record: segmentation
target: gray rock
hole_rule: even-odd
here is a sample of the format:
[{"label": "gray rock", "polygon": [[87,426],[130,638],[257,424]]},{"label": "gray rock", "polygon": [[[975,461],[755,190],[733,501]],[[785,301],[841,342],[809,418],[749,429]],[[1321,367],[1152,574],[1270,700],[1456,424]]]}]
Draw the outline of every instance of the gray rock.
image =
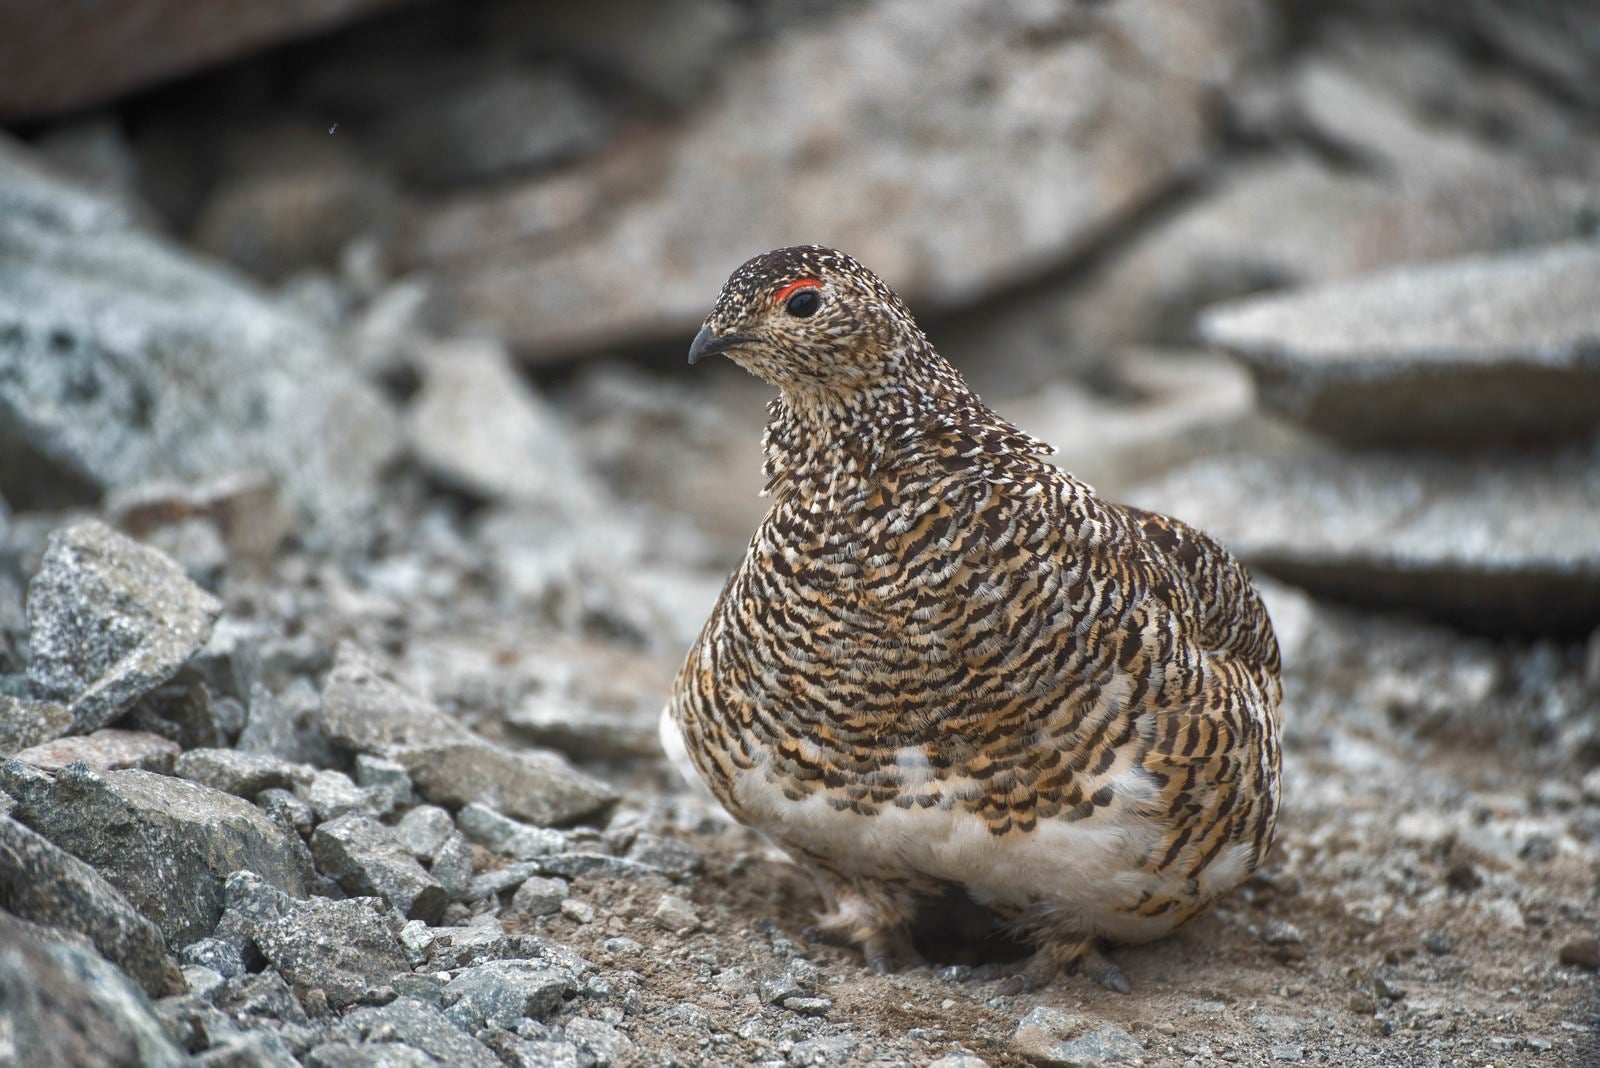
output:
[{"label": "gray rock", "polygon": [[55,532],[27,594],[30,646],[29,680],[41,695],[68,702],[78,730],[92,730],[112,720],[140,696],[169,679],[206,641],[222,604],[188,579],[170,559],[92,519]]},{"label": "gray rock", "polygon": [[443,992],[446,1015],[466,1032],[472,1033],[487,1025],[513,1029],[524,1018],[546,1019],[558,1008],[566,996],[575,992],[576,986],[571,976],[560,971],[523,961],[501,960],[466,968],[447,984]]},{"label": "gray rock", "polygon": [[209,937],[198,940],[183,948],[181,958],[185,965],[185,975],[193,968],[200,968],[211,972],[223,980],[235,978],[245,974],[246,968],[243,953],[239,944],[221,938]]},{"label": "gray rock", "polygon": [[456,832],[455,824],[446,810],[435,805],[418,805],[406,813],[395,826],[394,831],[403,845],[420,860],[431,861],[445,844]]},{"label": "gray rock", "polygon": [[432,929],[433,940],[430,950],[430,959],[436,968],[461,968],[493,960],[499,960],[518,956],[520,952],[515,941],[507,937],[503,928],[497,923],[476,924]]},{"label": "gray rock", "polygon": [[398,421],[378,394],[333,356],[331,340],[216,268],[141,232],[120,209],[46,175],[7,142],[0,144],[0,437],[0,491],[13,501],[92,500],[107,489],[163,478],[186,480],[247,471],[261,471],[278,480],[290,505],[312,519],[336,520],[363,513],[377,493],[374,475],[399,449]]},{"label": "gray rock", "polygon": [[[530,697],[505,713],[504,722],[515,729],[518,737],[534,745],[559,751],[578,759],[630,760],[659,752],[659,737],[654,719],[627,712],[597,708],[577,702],[539,694]],[[715,601],[714,593],[709,601],[696,608],[708,610]],[[705,610],[697,613],[703,619]]]},{"label": "gray rock", "polygon": [[277,788],[268,788],[255,797],[255,802],[265,814],[280,826],[302,837],[310,836],[316,824],[316,815],[310,805],[288,790]]},{"label": "gray rock", "polygon": [[195,1060],[196,1068],[299,1068],[300,1062],[293,1054],[288,1043],[277,1034],[267,1032],[233,1035],[199,1054]]},{"label": "gray rock", "polygon": [[105,509],[111,521],[122,531],[143,540],[178,523],[199,522],[210,528],[223,544],[225,559],[259,567],[268,564],[292,529],[293,517],[288,514],[271,479],[261,474],[232,473],[195,484],[175,481],[154,481],[117,489],[106,501]]},{"label": "gray rock", "polygon": [[0,693],[0,755],[8,755],[60,736],[73,728],[73,714],[63,705],[54,702],[36,701]]},{"label": "gray rock", "polygon": [[237,748],[242,752],[263,753],[293,762],[325,767],[338,762],[334,747],[323,731],[321,696],[306,679],[298,679],[276,695],[259,682],[250,687],[247,720],[238,737]]},{"label": "gray rock", "polygon": [[471,897],[475,864],[472,848],[463,835],[457,833],[451,835],[439,849],[429,866],[429,872],[445,889],[451,900],[458,901]]},{"label": "gray rock", "polygon": [[[408,746],[479,742],[475,735],[431,702],[386,677],[376,663],[360,649],[348,643],[341,646],[322,693],[321,726],[331,740],[350,749],[391,757],[395,749]],[[416,777],[407,761],[399,761],[404,766]]]},{"label": "gray rock", "polygon": [[[720,58],[744,28],[741,7],[732,0],[670,0],[661,4],[642,0],[601,0],[586,10],[559,5],[508,5],[492,10],[493,30],[517,40],[537,40],[553,53],[568,56],[674,104],[688,103],[711,79]],[[629,26],[629,32],[615,32],[618,26]]]},{"label": "gray rock", "polygon": [[305,782],[296,786],[295,793],[310,806],[319,821],[330,820],[353,814],[375,817],[385,815],[393,809],[394,799],[392,792],[386,788],[360,787],[348,776],[338,771],[319,769]]},{"label": "gray rock", "polygon": [[0,817],[0,908],[33,922],[79,933],[89,939],[100,953],[134,978],[149,996],[156,997],[178,990],[176,967],[168,959],[166,942],[153,923],[134,909],[123,895],[92,868],[13,819]]},{"label": "gray rock", "polygon": [[410,964],[373,898],[332,901],[313,899],[297,904],[288,915],[259,925],[253,938],[265,957],[304,999],[306,991],[322,990],[330,1006],[340,1011],[352,1005],[392,997],[392,990],[384,990],[388,981],[395,973],[409,971]]},{"label": "gray rock", "polygon": [[1335,437],[1355,442],[1481,441],[1571,436],[1600,428],[1600,309],[1591,297],[1600,285],[1600,244],[1585,242],[1404,268],[1216,308],[1206,314],[1201,328],[1208,341],[1238,355],[1251,368],[1264,407]]},{"label": "gray rock", "polygon": [[575,851],[538,858],[528,863],[532,869],[542,874],[574,878],[589,876],[637,880],[652,877],[665,880],[666,873],[651,865],[635,860],[611,856],[603,853]]},{"label": "gray rock", "polygon": [[433,84],[395,108],[375,133],[376,151],[411,180],[431,185],[487,180],[563,162],[596,145],[607,134],[607,113],[581,83],[559,71],[477,64],[449,81]]},{"label": "gray rock", "polygon": [[[722,282],[743,256],[777,245],[814,240],[853,251],[924,312],[967,303],[1070,259],[1207,157],[1209,133],[1204,102],[1256,43],[1258,5],[1173,5],[1146,0],[1074,11],[1067,24],[1052,6],[995,6],[976,0],[893,0],[849,7],[776,39],[761,63],[724,66],[716,88],[680,131],[620,162],[603,156],[558,174],[467,197],[421,218],[413,248],[417,261],[444,269],[443,296],[474,318],[496,324],[520,353],[612,350],[620,342],[690,334]],[[650,285],[617,286],[619,262],[651,270]],[[839,62],[841,56],[894,56],[894,62]]]},{"label": "gray rock", "polygon": [[284,979],[276,971],[269,970],[254,974],[248,974],[227,982],[217,1004],[234,1016],[247,1028],[258,1028],[264,1025],[272,1025],[282,1029],[284,1025],[305,1025],[308,1020],[307,1014]]},{"label": "gray rock", "polygon": [[571,497],[583,498],[587,490],[582,461],[559,417],[513,369],[510,356],[503,347],[488,341],[462,341],[436,347],[423,362],[423,384],[408,413],[408,438],[418,459],[435,477],[461,491],[488,500],[514,499],[559,509],[571,506]]},{"label": "gray rock", "polygon": [[74,765],[52,778],[13,761],[0,762],[0,786],[18,800],[14,815],[62,848],[90,864],[160,928],[169,945],[184,945],[211,933],[223,911],[225,881],[230,873],[247,868],[284,892],[303,894],[303,881],[296,854],[284,832],[246,801],[197,784],[132,769],[94,774]]},{"label": "gray rock", "polygon": [[103,728],[86,735],[58,738],[15,753],[16,759],[46,770],[58,770],[70,764],[80,763],[93,770],[99,771],[131,768],[169,774],[180,751],[178,744],[158,735],[143,731]]},{"label": "gray rock", "polygon": [[[36,119],[84,110],[135,89],[165,81],[282,40],[303,36],[396,4],[398,0],[318,0],[284,7],[271,2],[254,2],[236,10],[236,17],[218,21],[184,3],[144,0],[104,16],[74,8],[48,9],[35,18],[8,20],[0,49],[0,64],[9,74],[0,92],[0,116],[7,120]],[[75,41],[77,61],[65,68],[52,58],[63,40]]]},{"label": "gray rock", "polygon": [[612,1024],[603,1021],[580,1016],[566,1020],[563,1029],[564,1037],[592,1059],[597,1068],[614,1065],[630,1063],[637,1051],[631,1039]]},{"label": "gray rock", "polygon": [[391,751],[388,755],[408,768],[419,794],[433,803],[458,807],[477,802],[515,818],[544,827],[602,820],[617,800],[617,793],[608,785],[580,771],[558,754],[544,751],[510,750],[476,741],[417,745]]},{"label": "gray rock", "polygon": [[121,1068],[128,1065],[178,1068],[189,1060],[169,1039],[147,998],[126,976],[91,950],[52,939],[9,914],[0,912],[0,1001],[4,1007],[6,1060],[13,1065],[58,1064],[97,1068]]},{"label": "gray rock", "polygon": [[408,917],[436,924],[448,902],[448,893],[406,849],[391,829],[365,816],[346,815],[319,825],[311,837],[311,849],[320,870],[335,879],[348,893],[379,896]]},{"label": "gray rock", "polygon": [[562,879],[531,876],[522,882],[513,896],[510,908],[513,913],[532,916],[550,915],[558,912],[568,893],[568,884]]},{"label": "gray rock", "polygon": [[267,789],[287,789],[309,781],[314,769],[289,762],[268,754],[245,752],[232,749],[203,748],[189,750],[177,758],[174,770],[178,776],[239,797],[254,798]]},{"label": "gray rock", "polygon": [[391,803],[382,810],[386,812],[399,807],[410,805],[414,799],[411,779],[403,766],[380,757],[362,753],[356,755],[354,776],[358,785],[365,788],[381,790],[391,798]]},{"label": "gray rock", "polygon": [[626,852],[626,859],[658,869],[675,879],[686,879],[698,873],[704,866],[704,859],[701,853],[693,847],[679,840],[646,832],[635,835]]},{"label": "gray rock", "polygon": [[[215,929],[214,938],[233,948],[243,962],[246,955],[258,953],[254,940],[256,930],[262,925],[288,916],[294,907],[294,899],[253,872],[237,871],[228,876],[225,883],[224,912]],[[214,963],[228,964],[228,959],[219,956]],[[237,972],[227,978],[236,978]]]},{"label": "gray rock", "polygon": [[698,914],[690,903],[674,894],[666,894],[661,896],[652,915],[653,921],[658,928],[680,935],[689,933],[697,929],[701,922]]},{"label": "gray rock", "polygon": [[1265,456],[1200,460],[1129,492],[1130,503],[1175,515],[1217,537],[1253,567],[1322,595],[1379,607],[1405,610],[1489,633],[1585,634],[1600,623],[1600,480],[1600,451],[1582,446],[1551,455],[1500,454],[1467,458],[1368,452],[1346,455],[1308,443]]},{"label": "gray rock", "polygon": [[463,832],[472,840],[493,851],[507,855],[516,860],[525,860],[560,851],[566,847],[567,838],[559,832],[540,827],[533,827],[502,815],[488,806],[474,802],[464,806],[457,817],[457,822]]},{"label": "gray rock", "polygon": [[1118,1026],[1106,1024],[1090,1031],[1085,1020],[1059,1009],[1040,1007],[1031,1011],[1021,1020],[1012,1040],[1012,1050],[1031,1063],[1052,1068],[1090,1068],[1110,1064],[1143,1065],[1144,1047]]},{"label": "gray rock", "polygon": [[394,1042],[380,1042],[357,1045],[348,1043],[325,1043],[310,1050],[303,1062],[306,1068],[436,1068],[442,1062],[422,1050]]},{"label": "gray rock", "polygon": [[383,1007],[365,1007],[354,1009],[343,1018],[342,1028],[353,1033],[366,1047],[396,1045],[411,1047],[426,1054],[436,1063],[473,1068],[500,1068],[501,1063],[490,1050],[461,1030],[437,1008],[415,998],[402,997]]}]

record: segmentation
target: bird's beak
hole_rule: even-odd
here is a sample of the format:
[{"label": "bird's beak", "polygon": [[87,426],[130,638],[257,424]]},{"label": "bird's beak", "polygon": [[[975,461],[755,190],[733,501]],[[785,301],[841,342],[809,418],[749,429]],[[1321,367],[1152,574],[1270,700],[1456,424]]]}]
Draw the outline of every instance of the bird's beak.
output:
[{"label": "bird's beak", "polygon": [[688,362],[691,366],[704,357],[719,354],[739,344],[757,339],[748,335],[717,335],[712,333],[709,326],[702,326],[692,343],[688,356]]}]

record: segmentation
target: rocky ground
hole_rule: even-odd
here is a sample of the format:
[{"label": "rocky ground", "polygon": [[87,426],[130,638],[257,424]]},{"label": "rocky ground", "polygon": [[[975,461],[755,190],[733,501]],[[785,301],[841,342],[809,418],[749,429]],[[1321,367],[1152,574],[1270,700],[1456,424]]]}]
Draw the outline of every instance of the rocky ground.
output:
[{"label": "rocky ground", "polygon": [[[1027,4],[690,0],[590,3],[634,29],[607,34],[560,4],[423,4],[131,97],[129,89],[394,4],[376,1],[195,28],[185,5],[148,4],[173,31],[133,62],[114,40],[85,42],[86,71],[12,59],[0,106],[18,137],[0,139],[0,1064],[409,1066],[432,1065],[1600,1065],[1600,324],[1593,16],[1582,4],[1460,5],[1443,22],[1428,4]],[[936,965],[882,978],[806,933],[818,901],[804,874],[672,773],[656,748],[655,719],[679,662],[760,514],[759,439],[767,390],[729,366],[681,367],[681,353],[722,278],[746,253],[793,238],[846,245],[905,290],[937,341],[993,403],[1109,496],[1172,511],[1222,535],[1261,578],[1285,661],[1285,813],[1269,865],[1216,909],[1164,943],[1113,951],[1133,994],[1070,978],[1023,997],[969,977],[973,964],[1017,952],[958,912],[929,916],[922,938]],[[29,33],[88,34],[41,17]]]}]

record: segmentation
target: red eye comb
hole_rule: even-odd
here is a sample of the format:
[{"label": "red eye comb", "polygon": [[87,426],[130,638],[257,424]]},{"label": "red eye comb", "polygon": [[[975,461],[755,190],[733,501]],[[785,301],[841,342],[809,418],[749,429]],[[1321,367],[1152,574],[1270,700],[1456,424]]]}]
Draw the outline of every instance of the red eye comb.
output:
[{"label": "red eye comb", "polygon": [[798,290],[808,288],[818,288],[822,286],[822,282],[815,278],[806,277],[797,279],[786,284],[776,291],[773,297],[773,303],[781,303]]}]

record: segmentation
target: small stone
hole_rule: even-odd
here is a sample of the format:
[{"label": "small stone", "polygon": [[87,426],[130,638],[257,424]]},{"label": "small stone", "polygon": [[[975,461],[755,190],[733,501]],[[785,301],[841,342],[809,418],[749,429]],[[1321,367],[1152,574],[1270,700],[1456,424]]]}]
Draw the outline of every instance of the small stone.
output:
[{"label": "small stone", "polygon": [[430,805],[420,805],[407,812],[395,826],[396,835],[405,847],[420,860],[431,861],[456,831],[455,825],[448,812],[441,807]]},{"label": "small stone", "polygon": [[429,872],[444,888],[452,901],[467,900],[473,896],[474,859],[471,847],[464,836],[454,832],[439,849],[429,868]]},{"label": "small stone", "polygon": [[570,976],[533,962],[517,960],[500,960],[465,968],[443,990],[446,1016],[471,1034],[487,1024],[509,1029],[525,1018],[546,1019],[576,987]]},{"label": "small stone", "polygon": [[355,782],[363,788],[385,791],[392,800],[383,810],[387,812],[410,804],[413,799],[413,786],[409,775],[403,766],[384,758],[360,752],[355,758]]},{"label": "small stone", "polygon": [[832,1004],[828,999],[820,997],[802,996],[791,996],[783,1000],[782,1007],[802,1015],[813,1016],[824,1016],[831,1010]]},{"label": "small stone", "polygon": [[1600,970],[1600,939],[1593,936],[1584,936],[1567,941],[1558,949],[1558,959],[1560,963],[1579,967],[1591,971]]},{"label": "small stone", "polygon": [[612,1024],[599,1020],[578,1016],[566,1021],[563,1029],[565,1038],[594,1061],[596,1068],[631,1063],[637,1052],[631,1039]]},{"label": "small stone", "polygon": [[[453,1068],[501,1068],[502,1062],[488,1048],[461,1029],[437,1007],[414,997],[399,997],[392,1003],[379,1007],[359,1007],[348,1013],[341,1022],[355,1037],[369,1043],[364,1047],[352,1047],[367,1055],[353,1062],[326,1062],[337,1068],[378,1068],[370,1058],[373,1047],[395,1046],[400,1049],[414,1048],[428,1058],[423,1064],[449,1065]],[[316,1058],[326,1046],[315,1049],[307,1062],[308,1066],[322,1063]],[[417,1062],[401,1062],[394,1068],[412,1068]]]},{"label": "small stone", "polygon": [[311,849],[320,870],[334,878],[349,893],[381,897],[408,917],[434,923],[441,918],[449,897],[443,886],[425,870],[401,845],[391,829],[365,816],[347,815],[318,826],[311,839]]},{"label": "small stone", "polygon": [[397,940],[414,966],[424,963],[434,942],[434,936],[430,927],[423,920],[411,920],[404,925],[397,936]]},{"label": "small stone", "polygon": [[803,987],[792,974],[787,972],[782,975],[761,981],[757,991],[764,1002],[774,1005],[779,1005],[791,998],[807,996]]},{"label": "small stone", "polygon": [[258,807],[280,826],[295,833],[303,838],[311,834],[316,824],[315,814],[310,805],[288,790],[277,788],[270,788],[262,791],[255,799]]},{"label": "small stone", "polygon": [[314,771],[310,767],[289,762],[269,754],[246,752],[234,749],[200,748],[187,751],[177,758],[173,769],[178,776],[239,797],[253,798],[266,789],[287,789],[309,781]]},{"label": "small stone", "polygon": [[1454,940],[1448,935],[1442,932],[1431,930],[1424,933],[1422,937],[1422,945],[1428,952],[1438,955],[1447,954],[1454,949]]},{"label": "small stone", "polygon": [[562,879],[533,876],[523,882],[512,897],[511,908],[514,913],[536,916],[548,915],[558,912],[568,893],[568,884]]},{"label": "small stone", "polygon": [[653,913],[653,921],[658,928],[681,936],[697,929],[701,922],[699,916],[690,903],[672,893],[661,896]]},{"label": "small stone", "polygon": [[94,519],[52,533],[40,569],[30,584],[27,597],[30,649],[29,680],[41,696],[67,702],[78,730],[88,731],[106,725],[140,697],[165,681],[206,642],[222,603],[188,579],[171,559],[128,538]]},{"label": "small stone", "polygon": [[383,816],[392,810],[394,801],[387,789],[360,787],[345,774],[336,770],[319,769],[313,774],[309,782],[296,786],[295,793],[310,805],[319,821],[329,821],[353,814],[374,817]]},{"label": "small stone", "polygon": [[200,967],[213,971],[225,979],[232,979],[244,974],[247,970],[243,953],[239,944],[221,938],[207,937],[198,940],[183,948],[180,958],[186,966]]},{"label": "small stone", "polygon": [[1526,840],[1518,851],[1518,858],[1535,863],[1547,862],[1555,857],[1559,853],[1559,848],[1555,840],[1546,835],[1534,834]]},{"label": "small stone", "polygon": [[1269,1047],[1268,1056],[1272,1061],[1282,1063],[1302,1063],[1306,1057],[1304,1047],[1290,1043],[1279,1043]]},{"label": "small stone", "polygon": [[321,990],[336,1010],[363,1002],[383,1000],[382,987],[393,973],[407,971],[411,966],[374,899],[335,901],[316,898],[297,904],[287,916],[259,925],[254,937],[263,955],[298,991]]},{"label": "small stone", "polygon": [[[1585,774],[1580,785],[1581,794],[1585,802],[1594,805],[1600,805],[1600,767],[1596,767]],[[1600,671],[1596,672],[1595,688],[1600,690]],[[1596,640],[1591,643],[1596,650],[1600,650],[1600,640]],[[1593,658],[1600,664],[1600,654]],[[1600,631],[1596,631],[1596,635],[1600,637]]]},{"label": "small stone", "polygon": [[[323,689],[320,711],[323,729],[332,740],[352,750],[388,756],[395,748],[453,743],[477,744],[475,736],[458,722],[437,708],[434,704],[387,677],[376,661],[359,648],[349,643],[340,646],[335,664]],[[415,779],[415,765],[400,760]]]},{"label": "small stone", "polygon": [[1277,946],[1302,944],[1304,940],[1302,933],[1293,925],[1283,920],[1275,920],[1268,923],[1263,930],[1261,937],[1266,944]]},{"label": "small stone", "polygon": [[1481,876],[1470,862],[1463,860],[1458,860],[1450,865],[1445,874],[1445,880],[1450,889],[1459,892],[1468,893],[1481,887],[1483,881]]},{"label": "small stone", "polygon": [[678,840],[645,832],[641,832],[635,836],[626,853],[625,858],[660,869],[673,879],[686,879],[698,873],[704,866],[704,859],[700,852],[689,845]]},{"label": "small stone", "polygon": [[951,1053],[929,1062],[926,1068],[990,1068],[989,1063],[974,1055],[967,1053]]},{"label": "small stone", "polygon": [[1143,1064],[1144,1048],[1122,1029],[1109,1024],[1085,1033],[1086,1021],[1060,1009],[1040,1007],[1031,1011],[1022,1019],[1012,1040],[1013,1050],[1032,1063],[1053,1068],[1089,1068],[1109,1064]]},{"label": "small stone", "polygon": [[212,968],[201,965],[190,964],[182,967],[181,972],[190,994],[203,999],[210,999],[224,987],[226,977]]},{"label": "small stone", "polygon": [[594,921],[596,912],[593,906],[585,902],[570,898],[566,898],[560,903],[559,910],[562,915],[579,924],[588,924]]},{"label": "small stone", "polygon": [[1407,995],[1406,991],[1380,974],[1373,974],[1372,979],[1373,989],[1379,997],[1393,1001],[1403,1000]]},{"label": "small stone", "polygon": [[608,785],[574,768],[566,759],[552,752],[507,749],[476,740],[404,747],[389,752],[390,756],[409,769],[419,794],[434,804],[461,806],[479,802],[499,812],[541,827],[560,826],[603,818],[617,801],[617,793]]},{"label": "small stone", "polygon": [[559,851],[566,847],[566,837],[557,831],[531,826],[505,816],[484,804],[473,802],[464,806],[457,817],[457,822],[463,832],[472,840],[496,852],[505,854],[517,860],[525,860]]}]

